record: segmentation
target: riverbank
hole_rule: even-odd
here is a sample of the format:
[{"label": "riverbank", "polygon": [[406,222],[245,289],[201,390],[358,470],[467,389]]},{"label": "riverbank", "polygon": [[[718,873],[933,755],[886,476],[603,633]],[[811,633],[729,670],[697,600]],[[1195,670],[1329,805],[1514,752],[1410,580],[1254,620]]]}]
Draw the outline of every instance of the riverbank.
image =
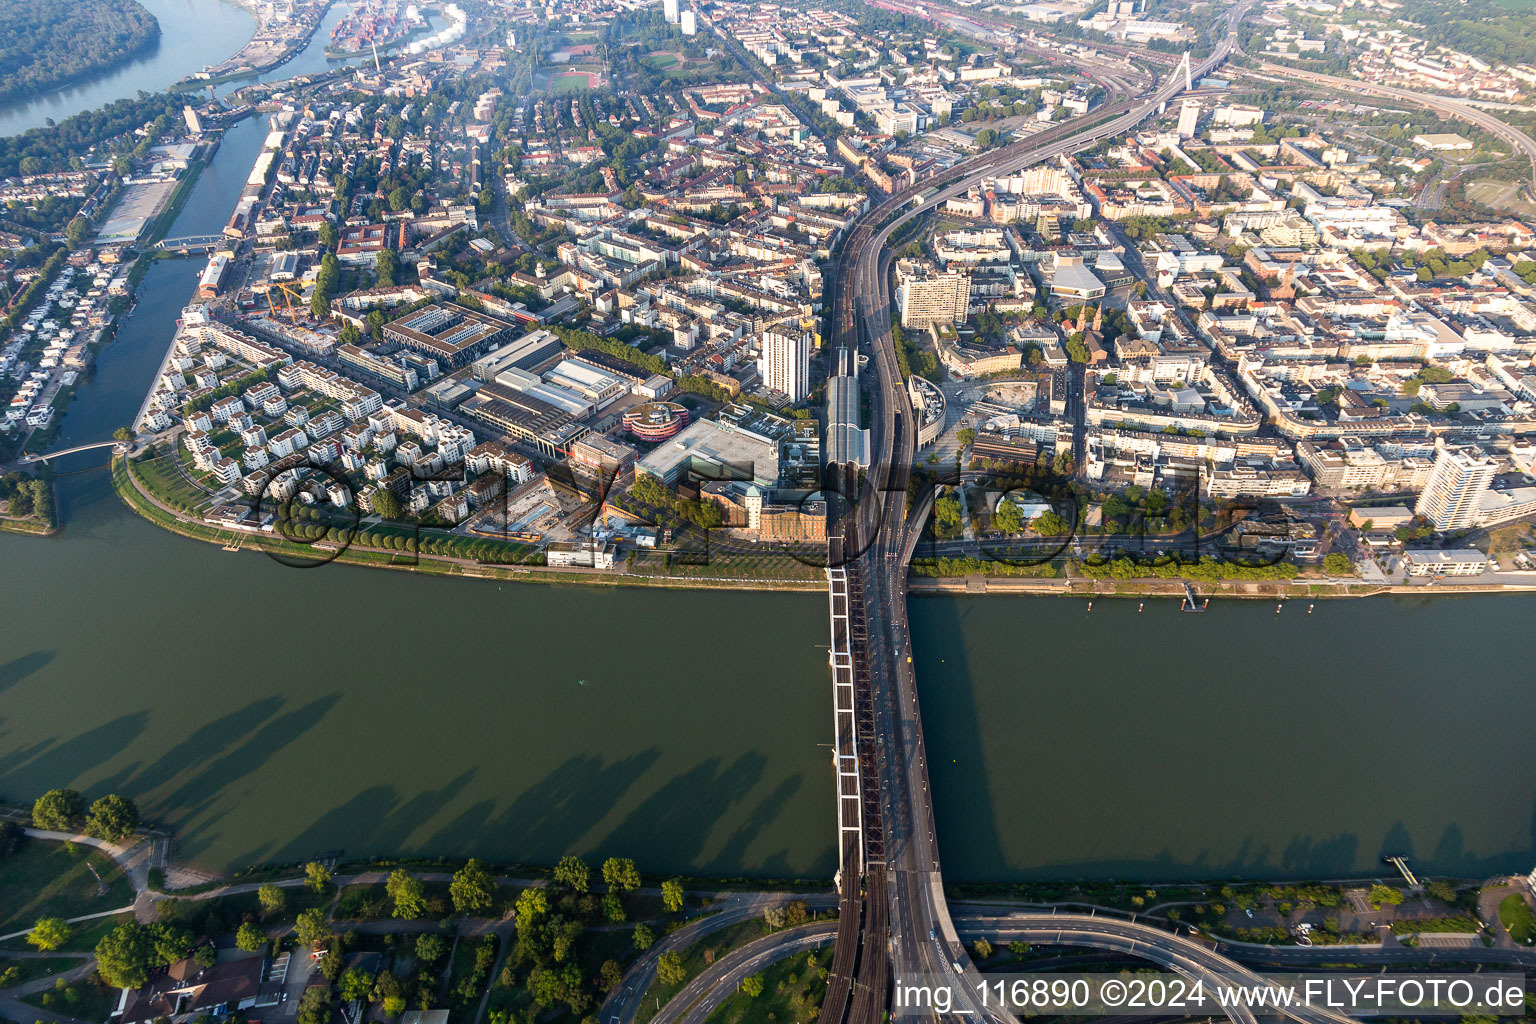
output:
[{"label": "riverbank", "polygon": [[[378,534],[360,525],[346,544],[323,540],[306,543],[259,531],[220,529],[181,511],[155,494],[153,486],[127,460],[113,458],[113,487],[121,499],[138,515],[181,536],[214,544],[232,552],[256,550],[290,564],[340,563],[477,579],[604,586],[707,590],[752,590],[794,592],[823,592],[826,584],[819,571],[802,579],[745,575],[746,566],[731,566],[732,555],[713,555],[720,566],[737,568],[743,575],[707,574],[707,566],[689,566],[690,575],[521,564],[439,554],[421,549],[420,537],[441,532],[417,529],[407,550],[392,546],[397,528],[380,523]],[[1454,596],[1477,594],[1524,594],[1536,592],[1536,584],[1445,580],[1410,583],[1381,583],[1332,577],[1301,576],[1278,580],[1220,580],[1192,582],[1157,578],[1110,580],[1083,576],[1031,577],[932,577],[911,575],[907,586],[911,595],[994,595],[1096,598],[1165,598],[1184,602],[1191,591],[1201,601],[1212,598],[1278,601],[1380,597],[1385,595]]]},{"label": "riverbank", "polygon": [[280,26],[267,20],[271,6],[256,0],[222,0],[248,12],[257,22],[252,36],[241,49],[218,64],[209,66],[192,77],[201,85],[208,81],[263,73],[285,64],[306,47],[335,0],[300,0],[293,18]]},{"label": "riverbank", "polygon": [[[30,28],[44,31],[41,52],[30,52],[31,64],[14,67],[15,77],[7,89],[0,89],[0,106],[18,105],[45,98],[61,90],[108,73],[142,57],[160,45],[162,34],[158,19],[136,0],[125,0],[112,12],[89,12],[92,17],[116,17],[124,27],[109,25],[103,30],[110,35],[126,33],[129,37],[124,43],[116,44],[106,53],[81,57],[51,50],[56,44],[67,46],[89,32],[88,26],[83,33],[78,26],[71,26],[71,32],[60,31],[64,26],[33,23]],[[20,82],[20,76],[39,64],[48,65],[47,79],[24,86]]]},{"label": "riverbank", "polygon": [[0,516],[0,531],[26,536],[43,537],[53,536],[59,533],[62,527],[57,524],[49,524],[33,518],[17,518],[6,516]]},{"label": "riverbank", "polygon": [[258,551],[286,564],[319,566],[329,562],[483,580],[598,586],[701,590],[803,591],[822,592],[826,586],[820,579],[795,579],[664,576],[634,572],[611,572],[570,567],[552,568],[540,565],[514,565],[451,557],[411,550],[364,546],[360,542],[371,534],[361,530],[350,545],[342,546],[323,541],[310,544],[293,541],[274,533],[218,529],[202,521],[191,519],[159,500],[133,467],[132,461],[119,456],[112,459],[113,489],[133,512],[158,526],[188,538],[214,544],[232,553]]},{"label": "riverbank", "polygon": [[[1478,594],[1536,594],[1536,585],[1524,583],[1481,582],[1453,580],[1402,584],[1339,579],[1299,577],[1283,581],[1204,581],[1190,584],[1198,598],[1214,597],[1271,600],[1362,598],[1390,595],[1417,596],[1456,596]],[[1144,597],[1184,599],[1186,595],[1183,582],[1163,579],[1109,580],[1081,577],[1049,579],[970,576],[958,578],[911,577],[908,592],[925,595],[973,595],[996,594],[1092,598],[1129,598]]]}]

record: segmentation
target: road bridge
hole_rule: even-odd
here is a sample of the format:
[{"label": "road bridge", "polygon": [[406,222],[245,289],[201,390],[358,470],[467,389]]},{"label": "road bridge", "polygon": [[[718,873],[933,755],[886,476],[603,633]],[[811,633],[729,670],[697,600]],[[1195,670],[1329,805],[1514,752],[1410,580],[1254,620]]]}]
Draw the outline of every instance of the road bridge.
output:
[{"label": "road bridge", "polygon": [[209,253],[231,244],[230,239],[220,233],[211,235],[197,235],[163,239],[154,246],[158,250],[188,255],[196,253]]},{"label": "road bridge", "polygon": [[[908,495],[916,451],[915,422],[892,340],[888,240],[904,225],[984,180],[1080,150],[1133,129],[1241,49],[1237,30],[1256,0],[1242,0],[1211,23],[1212,53],[1194,67],[1186,58],[1148,95],[1121,100],[897,190],[858,220],[842,249],[832,282],[833,346],[866,353],[872,371],[869,470],[849,465],[829,466],[823,489],[829,496],[829,590],[832,610],[839,808],[841,908],[834,968],[820,1024],[874,1024],[887,1014],[887,986],[894,974],[954,976],[958,1014],[977,1020],[1011,1022],[1007,1012],[980,1005],[975,993],[981,977],[969,960],[945,900],[906,613],[907,570],[934,494]],[[1043,915],[1050,920],[1012,920],[1014,935],[1135,955],[1182,972],[1245,979],[1244,969],[1205,946],[1161,928],[1087,915]],[[846,795],[858,791],[862,832],[856,840]],[[1295,1018],[1318,1024],[1342,1019],[1320,1011],[1297,1010]],[[1238,1024],[1250,1024],[1252,1013],[1237,1007],[1228,1013]],[[862,887],[850,875],[856,862],[863,873]]]},{"label": "road bridge", "polygon": [[[958,1013],[996,1022],[1012,1021],[1008,1012],[981,1005],[975,991],[980,979],[961,944],[944,896],[906,614],[906,571],[933,495],[920,495],[908,515],[908,486],[916,453],[915,420],[896,356],[891,330],[888,239],[905,224],[985,179],[1075,151],[1131,129],[1216,66],[1237,46],[1236,26],[1256,0],[1243,0],[1212,26],[1220,42],[1196,69],[1186,61],[1145,99],[1128,98],[961,164],[938,176],[899,189],[860,219],[842,249],[835,282],[834,343],[851,351],[864,349],[873,370],[870,466],[866,475],[851,465],[829,465],[824,489],[829,496],[834,692],[851,686],[856,717],[852,749],[843,747],[843,725],[838,725],[839,829],[845,848],[853,829],[844,812],[844,758],[856,755],[864,824],[862,899],[856,901],[849,853],[842,854],[841,894],[844,914],[821,1024],[873,1024],[885,1018],[892,973],[957,976]],[[882,845],[876,855],[868,828],[871,801],[878,803]],[[859,603],[865,606],[862,638],[851,629]],[[875,727],[871,734],[863,728],[866,702]],[[848,640],[839,637],[839,608]],[[849,656],[839,676],[839,651]]]}]

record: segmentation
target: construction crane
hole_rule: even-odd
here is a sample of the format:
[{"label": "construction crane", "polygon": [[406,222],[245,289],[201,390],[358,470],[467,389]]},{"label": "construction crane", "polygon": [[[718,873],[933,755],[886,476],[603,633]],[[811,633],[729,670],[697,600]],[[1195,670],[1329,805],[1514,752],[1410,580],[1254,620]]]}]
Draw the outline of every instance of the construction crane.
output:
[{"label": "construction crane", "polygon": [[304,301],[302,293],[296,290],[285,282],[274,281],[269,283],[265,294],[271,311],[274,315],[278,315],[277,305],[272,298],[273,291],[278,290],[284,298],[283,307],[292,323],[297,323]]}]

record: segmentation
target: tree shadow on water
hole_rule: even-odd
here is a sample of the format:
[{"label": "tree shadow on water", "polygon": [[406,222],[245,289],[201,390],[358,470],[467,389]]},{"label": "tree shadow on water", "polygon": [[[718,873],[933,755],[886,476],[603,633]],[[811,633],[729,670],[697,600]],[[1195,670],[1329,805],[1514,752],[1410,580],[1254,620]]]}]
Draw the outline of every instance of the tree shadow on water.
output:
[{"label": "tree shadow on water", "polygon": [[46,666],[56,658],[56,652],[49,650],[37,650],[0,665],[0,693],[4,691]]},{"label": "tree shadow on water", "polygon": [[322,851],[344,849],[349,857],[376,855],[398,855],[407,851],[407,838],[444,805],[459,796],[475,777],[474,769],[462,773],[441,787],[421,790],[403,802],[397,788],[389,785],[371,786],[319,818],[297,835],[279,844],[265,844],[245,854],[237,863],[254,864],[268,861],[285,862],[304,860]]},{"label": "tree shadow on water", "polygon": [[120,752],[142,734],[147,725],[149,715],[146,710],[123,715],[64,741],[55,738],[39,741],[0,758],[0,781],[12,792],[40,794],[48,789],[75,784],[90,771]]},{"label": "tree shadow on water", "polygon": [[610,763],[595,755],[579,755],[571,758],[539,782],[525,789],[505,811],[485,823],[486,836],[515,863],[553,863],[561,856],[573,852],[594,827],[598,825],[660,759],[660,750],[653,747]]},{"label": "tree shadow on water", "polygon": [[604,850],[655,860],[664,859],[678,865],[695,865],[702,856],[710,834],[761,780],[768,761],[764,755],[750,751],[722,770],[719,758],[711,758],[670,780],[645,800],[608,834],[601,845]]}]

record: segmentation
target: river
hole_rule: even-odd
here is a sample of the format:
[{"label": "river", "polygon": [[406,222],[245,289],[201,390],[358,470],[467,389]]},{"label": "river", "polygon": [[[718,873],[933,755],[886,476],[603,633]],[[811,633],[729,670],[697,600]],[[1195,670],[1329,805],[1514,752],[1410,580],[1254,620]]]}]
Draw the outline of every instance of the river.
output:
[{"label": "river", "polygon": [[[256,22],[246,10],[224,0],[139,0],[160,22],[162,37],[155,51],[97,76],[31,99],[0,107],[0,136],[12,135],[92,109],[140,91],[159,91],[232,55],[250,39]],[[333,59],[325,54],[331,30],[353,6],[346,0],[339,0],[332,5],[306,46],[284,63],[258,75],[222,83],[215,88],[220,97],[254,81],[275,81],[362,61],[360,57]],[[434,31],[444,23],[439,15],[427,13],[428,24]]]},{"label": "river", "polygon": [[1311,615],[1307,603],[1216,600],[1205,614],[1181,614],[1176,601],[1094,601],[1012,598],[913,599],[913,644],[937,802],[937,824],[946,873],[971,880],[1033,878],[1337,877],[1379,871],[1381,853],[1410,854],[1416,870],[1477,876],[1530,868],[1536,851],[1536,765],[1529,756],[1529,724],[1536,716],[1532,665],[1536,663],[1536,597],[1488,595],[1319,602]]},{"label": "river", "polygon": [[162,33],[157,47],[143,56],[82,81],[27,100],[0,107],[0,136],[14,135],[45,124],[50,118],[57,122],[82,111],[92,109],[139,92],[156,92],[234,53],[249,40],[254,30],[254,18],[242,8],[216,0],[139,0],[158,20]]},{"label": "river", "polygon": [[[179,856],[218,870],[343,848],[351,854],[477,854],[503,862],[550,863],[564,853],[633,855],[647,871],[827,877],[835,867],[825,601],[805,594],[727,594],[485,583],[331,565],[306,571],[180,538],[133,517],[112,494],[99,451],[64,460],[59,491],[67,528],[50,540],[0,534],[0,796],[23,802],[54,786],[127,793],[179,836]],[[1096,602],[998,597],[913,599],[913,630],[945,872],[961,879],[1263,877],[1376,873],[1381,852],[1408,853],[1419,870],[1476,875],[1531,868],[1536,780],[1526,727],[1536,716],[1534,598],[1492,596],[1286,605],[1218,600],[1205,615],[1180,615],[1174,602]],[[66,416],[58,448],[105,439],[133,417],[196,280],[200,262],[161,261],[148,272],[129,317]],[[230,130],[171,233],[217,232],[234,204],[265,131],[254,118]]]}]

